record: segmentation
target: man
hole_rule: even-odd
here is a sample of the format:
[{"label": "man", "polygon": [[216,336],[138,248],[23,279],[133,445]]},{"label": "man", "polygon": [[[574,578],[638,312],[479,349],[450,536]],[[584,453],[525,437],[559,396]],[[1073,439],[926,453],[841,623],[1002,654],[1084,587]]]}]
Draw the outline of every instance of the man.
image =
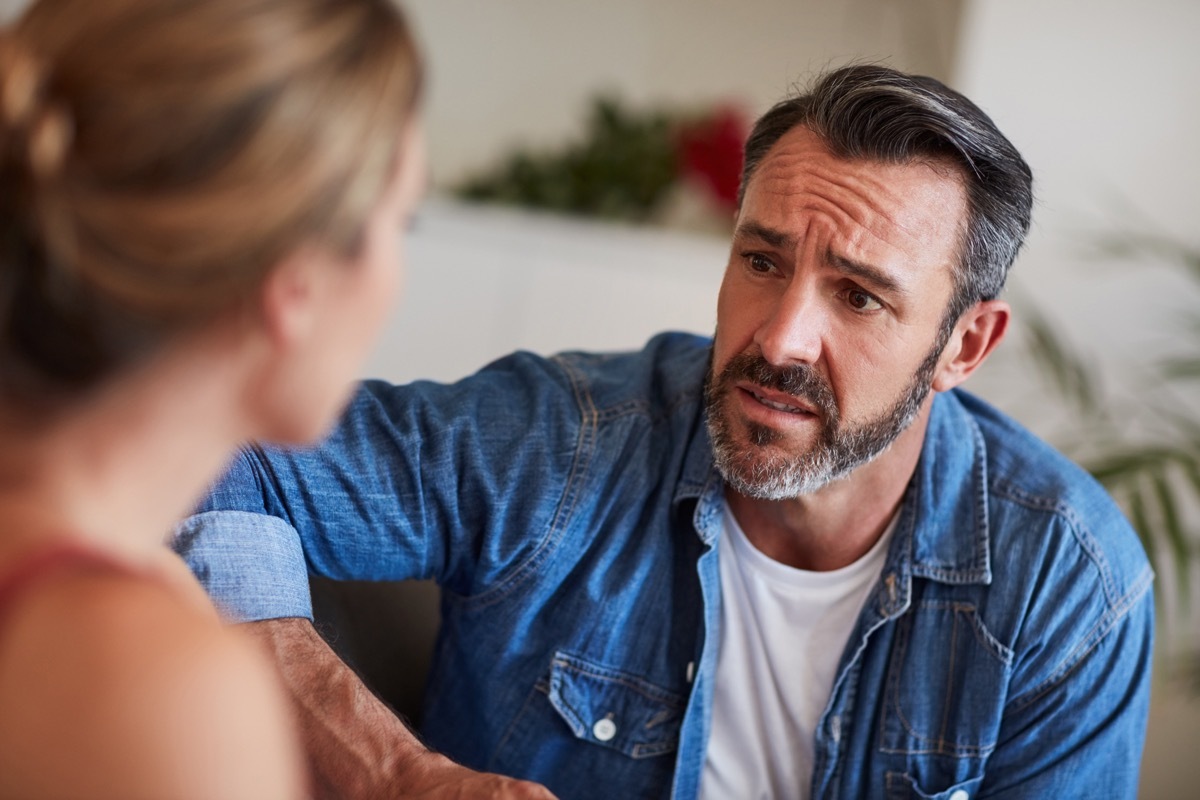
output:
[{"label": "man", "polygon": [[561,797],[1134,797],[1148,701],[1153,616],[1150,569],[1135,536],[1107,496],[1089,477],[999,413],[956,387],[981,365],[1006,332],[1010,310],[997,296],[1029,225],[1032,178],[1020,155],[976,106],[937,82],[867,65],[823,75],[808,94],[781,103],[759,120],[748,142],[738,217],[713,340],[665,334],[632,355],[514,355],[453,386],[367,384],[328,443],[314,452],[249,451],[180,533],[178,547],[219,602],[239,619],[257,619],[295,697],[321,780],[354,797],[424,789],[436,796],[538,796],[536,787],[468,771],[425,751],[346,671],[311,630],[305,569],[342,579],[436,578],[443,588],[443,622],[426,700],[424,734],[431,747],[474,769],[537,780]]}]

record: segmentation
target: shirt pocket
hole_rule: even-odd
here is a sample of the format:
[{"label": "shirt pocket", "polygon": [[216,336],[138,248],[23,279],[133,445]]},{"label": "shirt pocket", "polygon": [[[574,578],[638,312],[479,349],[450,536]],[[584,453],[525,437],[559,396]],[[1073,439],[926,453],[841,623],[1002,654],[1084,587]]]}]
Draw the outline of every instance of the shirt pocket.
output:
[{"label": "shirt pocket", "polygon": [[888,800],[972,800],[982,780],[978,779],[964,782],[936,792],[928,792],[923,789],[912,776],[907,774],[890,772],[886,776],[887,796]]},{"label": "shirt pocket", "polygon": [[685,700],[676,694],[638,677],[559,651],[552,661],[547,690],[549,702],[578,739],[618,751],[632,758],[646,758],[673,752],[677,748]]},{"label": "shirt pocket", "polygon": [[938,772],[942,786],[963,781],[979,773],[983,760],[995,749],[1012,668],[1013,652],[989,632],[974,603],[945,600],[920,602],[898,621],[897,635],[889,662],[883,712],[880,718],[880,749],[885,753],[904,756],[919,778],[928,778],[927,772]]},{"label": "shirt pocket", "polygon": [[624,796],[614,789],[614,781],[642,787],[644,796],[668,793],[675,761],[670,755],[678,748],[686,697],[636,675],[569,652],[556,651],[547,671],[532,689],[485,768],[493,771],[519,775],[544,782],[559,796],[577,798]]}]

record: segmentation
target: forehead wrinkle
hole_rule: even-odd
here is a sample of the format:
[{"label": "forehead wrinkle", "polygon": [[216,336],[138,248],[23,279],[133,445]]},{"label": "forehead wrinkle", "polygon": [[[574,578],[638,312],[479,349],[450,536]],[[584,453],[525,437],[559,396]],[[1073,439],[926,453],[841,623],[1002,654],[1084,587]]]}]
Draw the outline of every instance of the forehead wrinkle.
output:
[{"label": "forehead wrinkle", "polygon": [[[955,216],[952,251],[946,264],[951,269],[961,247],[962,230],[966,227],[966,196],[961,177],[952,164],[922,161],[900,164],[841,159],[826,153],[805,149],[800,142],[789,142],[767,158],[758,172],[762,179],[759,189],[783,199],[807,195],[810,199],[794,212],[800,214],[811,211],[829,218],[837,228],[837,237],[851,256],[884,265],[899,251],[911,258],[938,248],[943,239],[941,226],[932,225],[927,209],[941,208]],[[906,188],[903,192],[895,188],[896,182],[880,176],[892,171],[909,170],[915,167],[924,167],[934,182],[904,182]],[[884,248],[890,256],[879,262],[880,253],[864,258],[873,245]],[[947,202],[946,192],[947,182],[953,186],[957,197]]]},{"label": "forehead wrinkle", "polygon": [[870,174],[827,168],[819,170],[818,177],[839,191],[831,199],[843,216],[855,224],[853,240],[857,246],[861,246],[861,234],[865,233],[888,248],[895,249],[894,234],[898,233],[915,244],[921,244],[923,228],[916,228],[895,214],[896,210],[909,210],[900,193],[894,190],[890,182]]},{"label": "forehead wrinkle", "polygon": [[[870,199],[870,186],[877,185],[886,191],[889,199],[897,196],[881,182],[860,180],[842,170],[824,168],[814,163],[804,164],[795,162],[814,161],[799,154],[782,153],[775,169],[763,170],[763,179],[757,189],[777,200],[802,198],[801,205],[787,211],[790,223],[800,223],[806,232],[816,224],[815,219],[823,216],[830,221],[834,239],[841,242],[845,257],[862,263],[878,259],[878,251],[873,258],[867,258],[867,250],[872,248],[863,241],[869,237],[881,247],[892,253],[899,248],[888,236],[898,230],[908,234],[904,226],[899,226],[880,203]],[[763,236],[763,224],[739,224],[738,230],[754,234],[775,246],[790,245],[791,250],[800,244],[800,237],[772,228],[767,228],[773,235]],[[827,262],[832,252],[827,243],[823,257]],[[874,272],[883,273],[881,266],[873,266]],[[813,178],[819,183],[814,187]]]}]

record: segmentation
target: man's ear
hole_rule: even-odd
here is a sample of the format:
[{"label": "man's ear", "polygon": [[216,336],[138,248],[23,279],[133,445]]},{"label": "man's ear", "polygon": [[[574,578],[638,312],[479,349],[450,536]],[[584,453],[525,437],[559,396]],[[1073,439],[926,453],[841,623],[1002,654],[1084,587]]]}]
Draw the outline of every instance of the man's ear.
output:
[{"label": "man's ear", "polygon": [[273,346],[287,350],[310,336],[318,321],[321,269],[319,253],[313,248],[301,247],[285,257],[269,274],[260,289],[261,316],[267,337]]},{"label": "man's ear", "polygon": [[931,386],[935,391],[942,392],[954,388],[964,381],[981,365],[1005,336],[1011,313],[1010,305],[1000,300],[980,301],[961,316],[942,354]]}]

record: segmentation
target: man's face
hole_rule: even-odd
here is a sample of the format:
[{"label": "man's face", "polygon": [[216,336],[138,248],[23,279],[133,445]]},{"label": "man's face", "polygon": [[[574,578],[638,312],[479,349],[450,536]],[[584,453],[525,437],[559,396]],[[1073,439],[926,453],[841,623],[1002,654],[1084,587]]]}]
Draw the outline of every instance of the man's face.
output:
[{"label": "man's face", "polygon": [[952,293],[952,273],[966,219],[966,195],[956,169],[944,164],[912,163],[905,166],[838,159],[808,129],[796,128],[784,136],[765,157],[747,186],[719,299],[717,332],[706,394],[709,430],[720,471],[735,491],[762,499],[781,499],[815,491],[882,453],[922,409],[946,339],[940,326]]}]

